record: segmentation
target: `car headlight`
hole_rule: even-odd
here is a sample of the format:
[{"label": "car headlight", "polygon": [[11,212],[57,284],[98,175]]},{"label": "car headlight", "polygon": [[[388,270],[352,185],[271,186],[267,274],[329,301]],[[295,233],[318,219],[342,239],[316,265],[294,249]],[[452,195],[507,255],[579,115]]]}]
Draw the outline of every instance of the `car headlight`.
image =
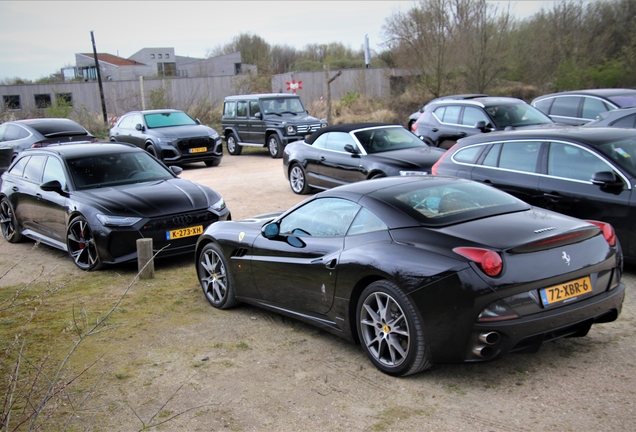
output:
[{"label": "car headlight", "polygon": [[168,145],[172,145],[173,141],[173,139],[167,138],[158,138],[157,140],[159,144]]},{"label": "car headlight", "polygon": [[327,127],[327,124],[326,123],[322,123],[321,126],[321,128],[323,128]]},{"label": "car headlight", "polygon": [[223,198],[221,198],[211,206],[212,209],[217,212],[220,212],[226,208],[226,205]]},{"label": "car headlight", "polygon": [[131,226],[139,222],[142,218],[138,217],[122,216],[117,216],[97,214],[96,216],[99,221],[105,226],[120,227],[124,227]]},{"label": "car headlight", "polygon": [[286,127],[286,131],[288,135],[294,135],[296,133],[296,129],[293,125],[289,125]]},{"label": "car headlight", "polygon": [[403,170],[399,171],[399,173],[400,176],[408,176],[421,175],[425,175],[430,174],[426,171],[414,171]]}]

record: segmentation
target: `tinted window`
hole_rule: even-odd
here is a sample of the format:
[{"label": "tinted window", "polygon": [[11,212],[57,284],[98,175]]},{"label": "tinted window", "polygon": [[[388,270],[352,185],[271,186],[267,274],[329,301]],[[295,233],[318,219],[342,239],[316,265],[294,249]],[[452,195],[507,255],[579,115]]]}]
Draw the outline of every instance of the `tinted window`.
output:
[{"label": "tinted window", "polygon": [[42,179],[42,183],[44,183],[55,180],[59,181],[63,189],[66,189],[66,180],[63,168],[61,162],[57,159],[53,157],[48,157],[48,161],[47,159]]},{"label": "tinted window", "polygon": [[16,140],[20,138],[20,133],[22,129],[18,126],[14,124],[10,124],[8,125],[7,125],[3,135],[3,141],[11,141]]},{"label": "tinted window", "polygon": [[492,146],[484,160],[483,163],[484,166],[491,166],[495,167],[498,166],[499,161],[499,157],[501,150],[502,144],[499,143]]},{"label": "tinted window", "polygon": [[534,105],[535,107],[545,113],[549,113],[549,110],[553,101],[553,98],[548,98],[535,102]]},{"label": "tinted window", "polygon": [[459,115],[461,110],[461,106],[447,106],[445,111],[444,114],[443,122],[448,123],[455,124],[459,124]]},{"label": "tinted window", "polygon": [[477,108],[473,107],[465,107],[461,124],[474,127],[478,121],[484,121],[487,125],[490,121],[483,111]]},{"label": "tinted window", "polygon": [[35,182],[39,182],[42,176],[43,167],[47,156],[32,156],[26,165],[23,176],[24,178],[35,181]]},{"label": "tinted window", "polygon": [[551,143],[548,156],[548,174],[560,177],[577,180],[589,181],[594,173],[604,171],[614,171],[611,167],[597,156],[590,152],[582,148],[572,145],[561,143]]},{"label": "tinted window", "polygon": [[535,172],[540,146],[540,142],[533,142],[512,142],[504,143],[501,149],[498,166],[501,168],[527,172]]},{"label": "tinted window", "polygon": [[68,135],[85,135],[87,132],[82,126],[75,122],[70,120],[66,121],[47,121],[32,123],[29,124],[29,126],[40,133],[45,136]]},{"label": "tinted window", "polygon": [[631,94],[627,95],[620,95],[608,97],[608,99],[612,101],[613,103],[619,107],[625,108],[626,107],[632,107],[636,106],[636,94]]},{"label": "tinted window", "polygon": [[252,101],[250,101],[249,104],[250,116],[254,118],[255,114],[260,112],[260,107],[258,101],[254,100]]},{"label": "tinted window", "polygon": [[18,176],[23,176],[24,169],[30,157],[26,157],[19,159],[15,164],[9,171],[10,173],[15,175]]},{"label": "tinted window", "polygon": [[356,138],[369,154],[395,150],[418,147],[428,147],[424,142],[412,133],[401,127],[381,127],[353,132]]},{"label": "tinted window", "polygon": [[144,117],[148,128],[157,128],[178,126],[191,125],[197,125],[196,121],[183,112],[163,112],[159,113],[145,114]]},{"label": "tinted window", "polygon": [[550,113],[552,115],[571,117],[579,117],[578,111],[580,103],[582,98],[573,96],[555,97]]},{"label": "tinted window", "polygon": [[236,102],[225,102],[223,116],[234,117],[236,116]]},{"label": "tinted window", "polygon": [[458,162],[470,163],[474,163],[478,155],[483,147],[481,146],[473,146],[471,147],[463,148],[458,151],[453,155],[453,159]]},{"label": "tinted window", "polygon": [[353,221],[347,235],[353,235],[366,233],[371,232],[386,230],[388,229],[387,225],[383,223],[380,219],[368,210],[366,208],[362,208]]},{"label": "tinted window", "polygon": [[597,146],[597,149],[604,154],[610,159],[633,176],[636,176],[636,138],[635,138],[618,141],[611,141]]},{"label": "tinted window", "polygon": [[355,149],[356,145],[353,139],[348,133],[340,132],[332,132],[327,134],[326,149],[335,151],[346,152],[344,148],[347,144],[352,145]]},{"label": "tinted window", "polygon": [[612,124],[613,127],[615,127],[634,128],[636,125],[636,114],[632,114],[632,115],[627,116],[620,119],[613,123]]},{"label": "tinted window", "polygon": [[325,198],[312,201],[289,214],[282,219],[280,223],[280,233],[285,234],[308,235],[322,237],[333,237],[344,236],[360,207],[358,204],[347,200],[334,198]]},{"label": "tinted window", "polygon": [[483,217],[530,208],[527,204],[501,191],[490,186],[475,182],[467,181],[461,181],[457,179],[444,182],[425,180],[402,185],[398,187],[382,189],[370,195],[397,208],[422,223],[428,225],[438,225],[469,220],[474,218]]},{"label": "tinted window", "polygon": [[133,122],[134,117],[133,115],[129,115],[124,117],[121,121],[118,126],[119,128],[130,129],[134,129],[135,125]]},{"label": "tinted window", "polygon": [[606,104],[602,101],[598,99],[594,98],[587,97],[583,99],[583,107],[582,116],[583,118],[592,120],[596,118],[601,112],[610,111]]},{"label": "tinted window", "polygon": [[237,117],[246,117],[247,115],[247,102],[245,101],[239,101],[237,104],[237,111],[236,113]]}]

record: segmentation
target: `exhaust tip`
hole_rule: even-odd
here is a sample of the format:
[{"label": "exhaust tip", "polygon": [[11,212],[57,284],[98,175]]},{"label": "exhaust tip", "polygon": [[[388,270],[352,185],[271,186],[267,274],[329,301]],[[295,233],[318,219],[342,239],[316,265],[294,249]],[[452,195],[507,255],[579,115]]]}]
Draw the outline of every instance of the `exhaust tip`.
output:
[{"label": "exhaust tip", "polygon": [[488,333],[483,333],[479,334],[479,341],[485,344],[489,345],[493,345],[499,342],[500,338],[500,335],[496,332],[486,332]]},{"label": "exhaust tip", "polygon": [[473,348],[473,354],[474,354],[479,357],[484,359],[488,359],[494,356],[495,352],[495,351],[492,347],[488,346],[477,346]]}]

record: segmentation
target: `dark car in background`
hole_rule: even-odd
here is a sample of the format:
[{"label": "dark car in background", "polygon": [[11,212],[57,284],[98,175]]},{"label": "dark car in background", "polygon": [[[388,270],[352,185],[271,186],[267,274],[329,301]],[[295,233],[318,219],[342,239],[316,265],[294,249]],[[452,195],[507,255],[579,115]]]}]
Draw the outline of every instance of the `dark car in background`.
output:
[{"label": "dark car in background", "polygon": [[429,104],[425,111],[414,124],[411,129],[413,133],[421,137],[430,145],[447,149],[451,147],[459,139],[467,136],[507,129],[547,127],[553,126],[554,122],[547,116],[522,100],[514,98],[502,97],[480,97],[466,100],[446,100]]},{"label": "dark car in background", "polygon": [[631,108],[621,108],[614,110],[603,112],[598,115],[597,119],[585,124],[581,127],[609,127],[632,128],[636,128],[636,106]]},{"label": "dark car in background", "polygon": [[21,151],[33,147],[44,147],[53,144],[75,142],[96,142],[99,140],[82,126],[76,122],[72,120],[64,118],[39,118],[35,119],[27,119],[11,121],[4,123],[0,126],[0,149],[10,155],[10,160],[15,159]]},{"label": "dark car in background", "polygon": [[110,141],[129,143],[143,149],[168,165],[176,165],[189,163],[204,162],[206,166],[219,166],[223,155],[221,136],[212,128],[202,124],[198,119],[194,119],[185,112],[173,109],[134,111],[122,116],[110,131]]},{"label": "dark car in background", "polygon": [[226,141],[228,153],[232,155],[240,155],[244,146],[259,147],[267,147],[271,158],[282,158],[284,148],[288,143],[304,139],[316,131],[327,126],[327,122],[310,115],[297,94],[266,93],[264,94],[240,95],[227,96],[224,101],[222,120],[223,134]]},{"label": "dark car in background", "polygon": [[326,189],[358,181],[390,176],[420,175],[429,173],[433,165],[445,151],[429,146],[402,126],[383,123],[355,123],[330,126],[319,130],[303,141],[297,141],[286,146],[283,156],[283,169],[293,191],[298,194],[308,193],[312,188]]},{"label": "dark car in background", "polygon": [[562,92],[543,95],[534,99],[531,104],[552,118],[556,123],[572,125],[582,125],[593,120],[602,113],[620,108],[636,107],[636,89],[620,88],[606,88],[604,89],[592,89]]},{"label": "dark car in background", "polygon": [[[585,337],[593,324],[615,321],[619,315],[625,294],[620,247],[609,224],[580,220],[531,206],[500,190],[456,177],[392,177],[356,183],[321,192],[284,213],[258,216],[242,221],[217,222],[208,228],[198,240],[195,256],[196,270],[204,296],[213,307],[226,310],[242,302],[306,322],[345,339],[359,343],[373,365],[386,374],[401,376],[417,373],[437,363],[488,361],[510,352],[536,352],[544,342],[563,337]],[[329,354],[336,360],[337,351]]]},{"label": "dark car in background", "polygon": [[136,239],[153,239],[153,252],[162,257],[193,252],[197,237],[212,223],[230,218],[230,214],[221,196],[212,189],[177,177],[182,168],[174,166],[169,168],[147,153],[132,145],[116,143],[60,145],[23,151],[0,180],[0,226],[4,239],[13,244],[26,237],[65,251],[79,268],[86,270],[99,269],[102,265],[132,261],[137,258]]},{"label": "dark car in background", "polygon": [[486,135],[479,135],[461,139],[433,168],[433,174],[458,176],[485,183],[508,192],[533,205],[579,218],[599,220],[610,223],[614,228],[621,243],[626,260],[636,262],[636,178],[636,134],[634,130],[617,128],[597,128],[565,127],[539,130],[504,131]]},{"label": "dark car in background", "polygon": [[407,129],[412,131],[412,126],[425,111],[430,104],[446,100],[452,100],[471,99],[479,97],[487,97],[487,94],[459,94],[457,95],[448,95],[433,99],[423,106],[420,110],[413,113],[409,116],[407,123]]}]

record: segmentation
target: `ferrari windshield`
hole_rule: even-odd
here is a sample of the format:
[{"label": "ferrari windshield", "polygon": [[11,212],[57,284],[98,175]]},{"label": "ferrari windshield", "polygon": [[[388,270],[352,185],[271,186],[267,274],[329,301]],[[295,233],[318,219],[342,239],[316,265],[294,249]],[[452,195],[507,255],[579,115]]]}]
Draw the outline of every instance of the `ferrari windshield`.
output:
[{"label": "ferrari windshield", "polygon": [[171,179],[176,177],[154,158],[145,152],[93,155],[66,160],[76,189],[84,189],[131,184],[141,182]]},{"label": "ferrari windshield", "polygon": [[354,132],[356,138],[364,148],[367,154],[371,154],[417,147],[429,147],[424,142],[412,133],[400,126],[389,126],[391,127],[374,128],[366,129]]},{"label": "ferrari windshield", "polygon": [[152,113],[144,115],[148,128],[158,128],[178,126],[197,125],[198,123],[184,112],[179,112],[169,111],[171,112]]}]

